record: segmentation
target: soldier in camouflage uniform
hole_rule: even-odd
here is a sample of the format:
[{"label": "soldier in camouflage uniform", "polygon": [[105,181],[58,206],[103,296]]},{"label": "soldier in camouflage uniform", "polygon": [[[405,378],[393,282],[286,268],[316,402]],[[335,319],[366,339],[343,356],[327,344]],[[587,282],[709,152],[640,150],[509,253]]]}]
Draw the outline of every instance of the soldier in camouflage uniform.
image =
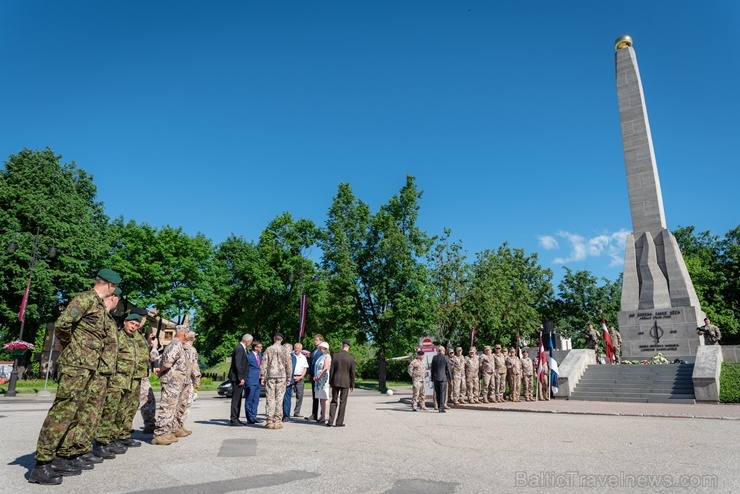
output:
[{"label": "soldier in camouflage uniform", "polygon": [[[29,482],[44,484],[61,484],[63,475],[79,475],[84,464],[86,469],[92,468],[92,464],[79,456],[70,457],[72,445],[64,452],[65,445],[86,440],[77,426],[80,421],[92,419],[79,414],[84,411],[85,400],[90,400],[89,388],[95,388],[101,380],[101,371],[111,372],[116,356],[104,352],[106,341],[110,341],[110,326],[111,316],[104,300],[111,296],[121,281],[120,276],[112,270],[104,269],[98,272],[93,289],[79,295],[72,300],[55,324],[56,335],[63,349],[58,361],[59,365],[58,387],[55,399],[40,430],[35,458],[36,464],[29,477]],[[88,440],[86,448],[90,447],[92,441]]]},{"label": "soldier in camouflage uniform", "polygon": [[704,318],[704,326],[697,328],[697,334],[704,336],[705,345],[718,345],[721,338],[721,333],[718,327],[711,324],[710,318]]},{"label": "soldier in camouflage uniform", "polygon": [[532,380],[534,372],[533,362],[529,357],[527,351],[524,351],[521,359],[522,373],[522,380],[524,391],[525,401],[533,401],[532,392]]},{"label": "soldier in camouflage uniform", "polygon": [[507,370],[505,362],[505,356],[501,350],[501,345],[497,344],[495,347],[495,352],[493,355],[495,367],[495,372],[494,376],[495,382],[495,397],[494,402],[498,402],[500,403],[504,401],[504,395],[506,384],[506,374]]},{"label": "soldier in camouflage uniform", "polygon": [[480,366],[476,348],[472,346],[469,351],[469,355],[465,361],[466,385],[468,399],[468,403],[481,403],[478,397],[480,384],[479,377],[479,368]]},{"label": "soldier in camouflage uniform", "polygon": [[480,358],[480,369],[483,379],[483,388],[481,393],[482,401],[483,403],[494,402],[495,398],[495,377],[494,379],[495,363],[490,346],[484,346],[484,353]]},{"label": "soldier in camouflage uniform", "polygon": [[185,437],[193,433],[184,427],[184,423],[188,416],[195,398],[195,394],[199,388],[200,384],[201,373],[198,364],[198,353],[193,345],[197,336],[197,333],[190,331],[187,336],[183,346],[186,353],[189,365],[189,370],[186,376],[186,381],[180,396],[178,403],[177,423],[178,429],[173,434],[177,437]]},{"label": "soldier in camouflage uniform", "polygon": [[515,348],[511,348],[509,354],[509,359],[512,364],[511,371],[512,378],[509,384],[510,388],[510,396],[512,402],[520,402],[520,385],[521,381],[520,378],[522,369],[521,362],[518,356]]},{"label": "soldier in camouflage uniform", "polygon": [[615,359],[617,364],[621,364],[621,344],[622,340],[620,332],[616,330],[614,326],[610,326],[609,331],[613,346],[614,350]]},{"label": "soldier in camouflage uniform", "polygon": [[408,373],[412,380],[412,410],[417,412],[417,409],[426,410],[425,401],[425,385],[426,365],[424,361],[424,352],[420,350],[417,353],[417,358],[411,361],[408,368]]},{"label": "soldier in camouflage uniform", "polygon": [[137,409],[140,409],[144,425],[143,432],[147,434],[153,433],[155,429],[156,415],[156,401],[155,396],[150,384],[149,377],[151,374],[151,363],[159,358],[159,353],[157,350],[158,341],[155,335],[153,334],[145,327],[147,323],[148,310],[143,308],[134,308],[131,312],[142,317],[139,332],[142,336],[142,339],[136,339],[137,343],[143,340],[147,344],[146,352],[149,356],[147,361],[146,370],[146,375],[140,380],[140,384]]},{"label": "soldier in camouflage uniform", "polygon": [[[149,383],[148,376],[150,365],[149,357],[150,351],[148,343],[144,335],[139,331],[135,331],[132,336],[134,342],[136,353],[136,361],[133,376],[131,392],[126,399],[123,421],[117,436],[119,442],[129,447],[140,445],[140,443],[131,439],[131,431],[133,424],[133,420],[139,407],[141,394],[140,390],[143,382]],[[145,323],[145,319],[139,315],[141,318],[141,324]]]},{"label": "soldier in camouflage uniform", "polygon": [[[136,314],[131,314],[125,318],[123,329],[118,330],[118,354],[115,374],[109,377],[102,414],[96,433],[95,439],[99,449],[103,447],[117,454],[125,453],[127,447],[138,447],[140,443],[131,439],[129,430],[123,431],[133,390],[133,383],[137,365],[137,348],[134,338],[140,323],[141,317]],[[123,438],[126,442],[118,440]]]},{"label": "soldier in camouflage uniform", "polygon": [[175,338],[165,348],[162,355],[161,364],[157,374],[161,383],[161,393],[160,404],[156,419],[156,427],[152,444],[159,445],[168,445],[179,440],[173,433],[177,430],[176,419],[178,400],[186,379],[189,368],[189,363],[182,345],[189,331],[188,326],[179,325],[176,327]]},{"label": "soldier in camouflage uniform", "polygon": [[283,400],[286,388],[289,384],[292,373],[292,362],[288,352],[282,346],[283,335],[277,332],[273,337],[273,344],[265,351],[260,368],[260,375],[262,383],[266,388],[266,429],[282,429]]},{"label": "soldier in camouflage uniform", "polygon": [[462,404],[462,398],[461,391],[464,395],[464,391],[463,387],[465,382],[465,358],[462,354],[462,347],[457,347],[454,355],[450,359],[453,377],[452,390],[453,388],[453,404]]}]

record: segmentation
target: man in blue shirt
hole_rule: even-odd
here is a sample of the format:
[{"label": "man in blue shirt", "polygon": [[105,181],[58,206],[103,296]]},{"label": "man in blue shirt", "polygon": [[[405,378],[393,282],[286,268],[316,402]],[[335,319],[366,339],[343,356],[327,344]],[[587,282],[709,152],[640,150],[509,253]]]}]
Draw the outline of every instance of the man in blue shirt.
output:
[{"label": "man in blue shirt", "polygon": [[262,357],[261,353],[262,345],[259,341],[255,341],[252,345],[252,351],[247,355],[248,367],[249,368],[244,388],[245,392],[245,412],[248,424],[255,424],[263,422],[257,416],[261,386],[260,381],[260,370]]}]

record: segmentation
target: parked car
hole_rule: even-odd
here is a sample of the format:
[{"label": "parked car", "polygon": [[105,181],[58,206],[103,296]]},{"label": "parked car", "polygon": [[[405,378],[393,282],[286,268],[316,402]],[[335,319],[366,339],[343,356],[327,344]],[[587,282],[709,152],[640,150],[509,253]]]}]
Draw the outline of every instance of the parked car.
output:
[{"label": "parked car", "polygon": [[[226,380],[221,383],[217,388],[217,392],[220,396],[224,396],[228,398],[232,397],[233,393],[233,388],[231,380]],[[266,397],[266,390],[264,386],[261,386],[260,393],[260,397]]]}]

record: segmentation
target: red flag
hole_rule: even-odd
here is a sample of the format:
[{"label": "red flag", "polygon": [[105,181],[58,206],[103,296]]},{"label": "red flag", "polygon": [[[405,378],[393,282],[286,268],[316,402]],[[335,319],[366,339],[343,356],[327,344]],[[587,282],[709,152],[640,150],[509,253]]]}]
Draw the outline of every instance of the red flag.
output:
[{"label": "red flag", "polygon": [[24,296],[23,296],[18,317],[19,322],[24,322],[26,309],[28,301],[30,288],[31,279],[29,276],[29,280],[25,290]]},{"label": "red flag", "polygon": [[474,326],[471,332],[470,343],[470,347],[473,347],[475,343],[476,330],[477,324],[474,323]]},{"label": "red flag", "polygon": [[300,300],[300,311],[299,334],[299,339],[303,338],[305,331],[307,311],[307,295],[302,293]]},{"label": "red flag", "polygon": [[603,337],[606,344],[606,351],[607,357],[610,363],[613,363],[615,360],[615,353],[612,340],[607,327],[604,317],[602,313],[602,325]]},{"label": "red flag", "polygon": [[542,337],[542,333],[540,333],[540,344],[538,354],[538,360],[537,373],[540,383],[544,384],[545,380],[545,376],[544,369],[547,362],[547,356],[545,352]]}]

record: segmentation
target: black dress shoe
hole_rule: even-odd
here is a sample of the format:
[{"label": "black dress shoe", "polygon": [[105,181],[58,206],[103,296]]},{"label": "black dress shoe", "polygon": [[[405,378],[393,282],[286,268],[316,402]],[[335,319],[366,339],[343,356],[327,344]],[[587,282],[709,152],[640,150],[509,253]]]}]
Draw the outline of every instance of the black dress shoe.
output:
[{"label": "black dress shoe", "polygon": [[[129,448],[121,442],[121,440],[116,438],[108,444],[110,448],[110,445],[115,445],[117,448],[125,450],[122,452],[126,453],[124,452]],[[116,451],[113,452],[115,453],[120,454]]]},{"label": "black dress shoe", "polygon": [[336,424],[335,427],[345,427],[345,424]]},{"label": "black dress shoe", "polygon": [[34,483],[46,485],[58,485],[62,483],[62,476],[53,469],[50,462],[44,463],[37,463],[30,475],[29,480],[30,483]]},{"label": "black dress shoe", "polygon": [[129,437],[130,438],[122,439],[118,439],[118,442],[127,447],[127,448],[134,447],[139,447],[141,446],[141,442],[133,439]]},{"label": "black dress shoe", "polygon": [[128,450],[125,446],[117,444],[114,440],[109,443],[105,444],[100,444],[100,446],[102,446],[106,448],[109,452],[116,454],[123,454]]},{"label": "black dress shoe", "polygon": [[99,457],[106,459],[116,459],[116,454],[106,447],[106,445],[101,444],[97,444],[93,450],[93,454]]},{"label": "black dress shoe", "polygon": [[243,422],[240,421],[236,422],[231,422],[230,421],[229,426],[234,427],[242,427],[246,425],[248,425]]},{"label": "black dress shoe", "polygon": [[72,465],[71,466],[66,458],[59,457],[55,457],[53,461],[49,464],[55,473],[62,476],[73,476],[81,474],[81,468]]},{"label": "black dress shoe", "polygon": [[328,427],[333,427],[333,425],[329,422],[327,421],[325,425]]},{"label": "black dress shoe", "polygon": [[80,456],[84,460],[94,464],[98,464],[103,463],[104,459],[103,458],[96,455],[91,451]]}]

